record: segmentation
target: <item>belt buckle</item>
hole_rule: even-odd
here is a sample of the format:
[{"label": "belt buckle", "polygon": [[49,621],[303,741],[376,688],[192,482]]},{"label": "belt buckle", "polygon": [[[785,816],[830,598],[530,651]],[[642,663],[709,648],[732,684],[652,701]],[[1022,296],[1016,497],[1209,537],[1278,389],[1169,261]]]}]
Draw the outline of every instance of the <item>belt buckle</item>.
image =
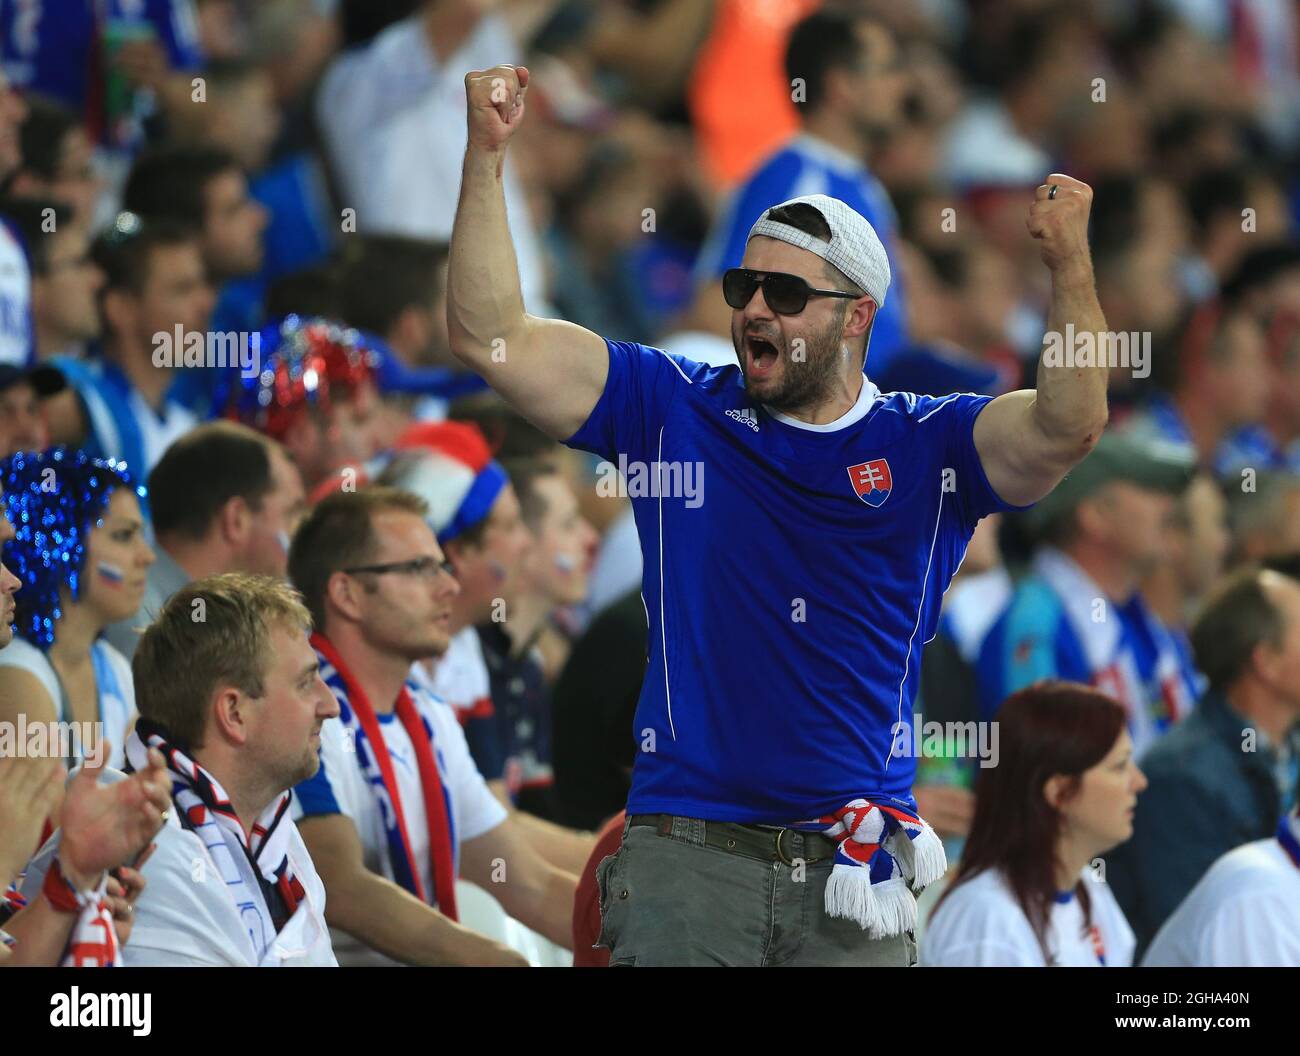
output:
[{"label": "belt buckle", "polygon": [[783,852],[782,841],[785,832],[790,831],[786,828],[780,828],[775,835],[775,849],[778,859],[784,864],[788,866],[794,867],[795,863],[793,859],[788,859]]}]

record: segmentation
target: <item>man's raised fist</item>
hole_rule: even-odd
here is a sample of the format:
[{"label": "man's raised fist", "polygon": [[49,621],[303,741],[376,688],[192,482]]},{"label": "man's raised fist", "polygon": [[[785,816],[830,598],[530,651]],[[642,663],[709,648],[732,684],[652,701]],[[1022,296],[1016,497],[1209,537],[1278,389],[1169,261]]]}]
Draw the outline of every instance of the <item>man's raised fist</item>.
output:
[{"label": "man's raised fist", "polygon": [[502,148],[521,123],[525,109],[525,97],[529,80],[529,71],[523,66],[499,65],[484,71],[470,71],[465,78],[467,105],[468,139],[472,146],[492,151]]},{"label": "man's raised fist", "polygon": [[1039,241],[1042,260],[1053,271],[1091,268],[1087,234],[1093,191],[1087,184],[1061,173],[1054,173],[1048,176],[1046,183],[1037,187],[1034,200],[1029,209],[1027,224],[1030,234]]}]

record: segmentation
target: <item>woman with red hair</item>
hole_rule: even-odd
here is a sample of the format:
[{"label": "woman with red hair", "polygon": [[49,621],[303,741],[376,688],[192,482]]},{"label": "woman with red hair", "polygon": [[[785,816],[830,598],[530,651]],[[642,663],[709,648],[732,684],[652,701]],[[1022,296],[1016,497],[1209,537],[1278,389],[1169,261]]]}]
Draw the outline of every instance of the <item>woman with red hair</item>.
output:
[{"label": "woman with red hair", "polygon": [[1148,783],[1134,761],[1124,708],[1106,695],[1082,684],[1051,680],[1036,683],[1008,697],[998,714],[1000,756],[994,766],[981,769],[975,786],[976,806],[971,831],[957,875],[931,914],[922,942],[920,964],[935,966],[1131,966],[1136,941],[1105,880],[1101,856],[1130,837],[1137,795]]}]

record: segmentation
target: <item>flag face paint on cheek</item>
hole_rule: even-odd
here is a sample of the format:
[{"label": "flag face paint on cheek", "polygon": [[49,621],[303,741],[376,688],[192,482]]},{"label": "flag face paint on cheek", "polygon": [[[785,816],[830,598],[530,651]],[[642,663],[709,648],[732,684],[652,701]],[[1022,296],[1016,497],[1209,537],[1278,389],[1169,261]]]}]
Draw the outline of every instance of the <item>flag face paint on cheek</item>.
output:
[{"label": "flag face paint on cheek", "polygon": [[578,567],[578,562],[572,555],[566,554],[558,554],[554,559],[554,565],[560,572],[569,573],[575,571]]},{"label": "flag face paint on cheek", "polygon": [[282,530],[277,532],[277,541],[286,555],[289,553],[291,542],[289,534]]},{"label": "flag face paint on cheek", "polygon": [[125,572],[120,568],[108,562],[100,561],[96,565],[96,569],[101,579],[114,584],[121,584],[125,578]]}]

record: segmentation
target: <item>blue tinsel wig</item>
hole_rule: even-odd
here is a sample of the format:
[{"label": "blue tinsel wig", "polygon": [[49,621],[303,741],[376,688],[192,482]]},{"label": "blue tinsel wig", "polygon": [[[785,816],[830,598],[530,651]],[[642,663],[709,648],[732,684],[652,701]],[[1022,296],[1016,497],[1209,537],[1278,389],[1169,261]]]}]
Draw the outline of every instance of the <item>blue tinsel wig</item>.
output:
[{"label": "blue tinsel wig", "polygon": [[56,622],[61,618],[60,588],[67,583],[72,600],[79,598],[88,534],[101,523],[112,492],[121,486],[133,489],[141,499],[146,493],[143,486],[137,486],[123,463],[92,458],[82,451],[56,447],[40,452],[19,452],[0,460],[0,483],[4,490],[2,506],[17,535],[3,547],[3,562],[22,582],[16,596],[15,624],[19,634],[45,652],[53,642]]}]

